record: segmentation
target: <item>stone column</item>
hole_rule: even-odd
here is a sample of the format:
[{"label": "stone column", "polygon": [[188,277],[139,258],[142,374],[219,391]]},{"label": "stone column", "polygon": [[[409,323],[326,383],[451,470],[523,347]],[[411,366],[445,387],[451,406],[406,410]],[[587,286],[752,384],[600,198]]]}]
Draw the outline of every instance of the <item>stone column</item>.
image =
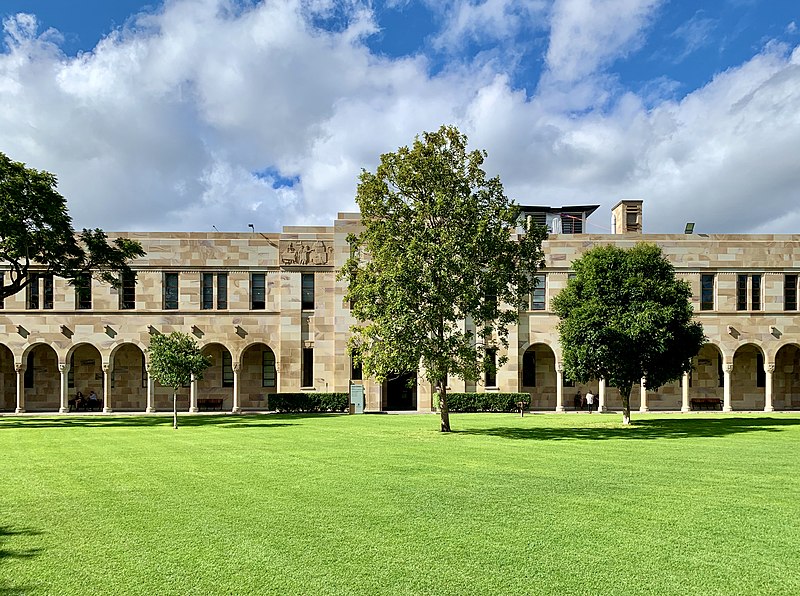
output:
[{"label": "stone column", "polygon": [[239,387],[239,382],[240,362],[232,362],[233,376],[233,400],[232,413],[241,413]]},{"label": "stone column", "polygon": [[147,378],[147,404],[145,412],[149,413],[153,413],[157,411],[154,406],[154,382],[151,376],[148,371]]},{"label": "stone column", "polygon": [[684,372],[682,379],[682,401],[681,412],[690,412],[689,391],[689,380],[690,376],[688,372]]},{"label": "stone column", "polygon": [[559,362],[556,365],[556,405],[555,412],[563,412],[565,411],[563,403],[563,367]]},{"label": "stone column", "polygon": [[103,363],[102,365],[104,382],[104,402],[103,413],[112,413],[113,411],[111,407],[111,375],[112,369],[110,363]]},{"label": "stone column", "polygon": [[644,376],[640,381],[640,406],[639,411],[645,413],[649,411],[647,400],[646,378]]},{"label": "stone column", "polygon": [[190,384],[190,402],[189,413],[195,413],[199,411],[197,403],[197,397],[198,381],[192,373]]},{"label": "stone column", "polygon": [[606,412],[607,408],[605,404],[606,392],[606,382],[604,378],[600,378],[598,382],[598,403],[597,412]]},{"label": "stone column", "polygon": [[68,402],[68,380],[69,364],[63,363],[58,363],[58,367],[60,372],[60,404],[59,413],[66,413],[69,411]]},{"label": "stone column", "polygon": [[731,375],[733,368],[733,363],[728,363],[723,365],[724,381],[724,388],[723,411],[728,412],[732,412],[731,397]]},{"label": "stone column", "polygon": [[25,413],[24,375],[27,366],[21,363],[15,363],[16,379],[16,388],[17,406],[15,412],[16,414]]},{"label": "stone column", "polygon": [[765,365],[765,403],[764,412],[770,412],[774,411],[773,402],[773,375],[775,368],[774,362],[769,364]]}]

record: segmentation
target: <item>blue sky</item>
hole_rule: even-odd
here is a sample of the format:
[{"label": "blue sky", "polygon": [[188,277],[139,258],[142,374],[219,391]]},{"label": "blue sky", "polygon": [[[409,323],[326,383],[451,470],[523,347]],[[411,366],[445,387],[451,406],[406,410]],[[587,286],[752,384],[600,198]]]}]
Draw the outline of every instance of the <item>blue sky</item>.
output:
[{"label": "blue sky", "polygon": [[800,232],[800,171],[793,157],[800,142],[800,2],[785,0],[720,0],[710,3],[658,0],[287,0],[268,2],[229,0],[108,1],[6,0],[0,4],[4,30],[0,66],[0,152],[57,174],[77,225],[122,229],[243,229],[254,220],[263,232],[298,223],[328,223],[337,211],[351,210],[359,169],[375,167],[379,154],[410,142],[417,133],[451,122],[468,134],[473,145],[488,150],[487,170],[501,176],[511,197],[528,204],[600,204],[595,231],[607,228],[608,208],[622,198],[644,199],[646,232],[680,231],[690,218],[701,232]]}]

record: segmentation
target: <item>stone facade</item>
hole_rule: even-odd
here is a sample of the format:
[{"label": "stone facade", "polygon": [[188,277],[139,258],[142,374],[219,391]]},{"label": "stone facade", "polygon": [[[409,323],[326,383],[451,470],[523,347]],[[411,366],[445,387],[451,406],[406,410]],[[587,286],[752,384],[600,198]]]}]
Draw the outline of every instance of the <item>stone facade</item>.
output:
[{"label": "stone facade", "polygon": [[[177,330],[192,334],[214,363],[205,376],[179,395],[179,407],[195,411],[205,398],[221,399],[225,410],[269,410],[269,394],[291,391],[346,392],[352,383],[364,385],[367,412],[394,409],[431,410],[431,386],[419,381],[409,389],[404,378],[381,383],[370,380],[351,380],[351,362],[347,347],[351,319],[343,282],[336,280],[337,271],[349,256],[348,234],[359,229],[359,214],[341,213],[331,227],[285,227],[282,233],[113,233],[140,241],[148,255],[132,263],[138,278],[134,296],[93,280],[90,308],[80,309],[74,288],[58,277],[52,280],[52,301],[44,299],[46,281],[38,280],[38,305],[28,290],[6,298],[0,311],[0,411],[67,411],[67,400],[77,391],[93,390],[103,398],[105,411],[153,411],[171,409],[171,390],[157,386],[147,376],[146,350],[151,334]],[[692,287],[694,311],[710,341],[695,359],[693,372],[680,382],[650,392],[635,386],[631,401],[642,410],[688,410],[694,398],[721,398],[726,410],[800,409],[800,326],[798,322],[797,278],[800,273],[800,235],[642,234],[642,201],[623,201],[612,211],[615,234],[557,233],[545,241],[544,294],[511,332],[509,362],[498,371],[495,388],[453,379],[451,391],[529,391],[533,410],[570,410],[576,390],[600,392],[602,409],[622,407],[617,390],[598,381],[574,388],[561,372],[561,351],[549,302],[567,283],[571,262],[592,246],[607,244],[629,247],[642,240],[657,244]],[[168,291],[177,273],[177,295]]]}]

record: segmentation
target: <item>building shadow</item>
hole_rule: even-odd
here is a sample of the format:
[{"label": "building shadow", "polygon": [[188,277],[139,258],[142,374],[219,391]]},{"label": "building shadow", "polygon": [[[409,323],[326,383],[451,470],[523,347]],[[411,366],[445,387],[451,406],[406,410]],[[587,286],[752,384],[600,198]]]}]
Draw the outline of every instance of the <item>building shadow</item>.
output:
[{"label": "building shadow", "polygon": [[524,428],[508,426],[455,430],[457,434],[493,436],[508,439],[549,441],[558,440],[647,440],[653,439],[716,438],[752,432],[781,432],[791,427],[800,425],[800,419],[768,417],[742,418],[727,416],[717,418],[679,419],[653,419],[635,420],[628,428],[621,425],[614,427],[532,427]]},{"label": "building shadow", "polygon": [[[9,559],[29,559],[39,555],[42,549],[38,548],[14,548],[13,543],[18,539],[24,540],[25,537],[40,535],[43,532],[30,528],[19,528],[11,526],[0,526],[0,567]],[[0,584],[0,596],[14,596],[24,594],[28,594],[33,591],[30,586],[10,585],[5,579]]]},{"label": "building shadow", "polygon": [[[171,427],[173,423],[172,415],[113,415],[106,415],[0,418],[0,428],[84,428],[95,427],[99,428],[128,427]],[[184,413],[178,413],[178,427],[192,427],[215,426],[231,428],[280,427],[291,426],[295,424],[292,420],[301,417],[264,414],[233,414],[195,415]]]}]

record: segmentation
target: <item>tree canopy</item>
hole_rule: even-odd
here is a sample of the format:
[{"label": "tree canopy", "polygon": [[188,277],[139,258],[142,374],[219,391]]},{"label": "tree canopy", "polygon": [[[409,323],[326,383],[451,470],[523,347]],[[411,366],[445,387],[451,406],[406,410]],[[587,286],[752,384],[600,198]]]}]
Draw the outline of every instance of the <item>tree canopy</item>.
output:
[{"label": "tree canopy", "polygon": [[74,232],[64,197],[58,193],[56,177],[51,173],[28,168],[22,163],[13,161],[0,152],[0,260],[8,263],[9,269],[0,287],[0,299],[14,294],[25,288],[33,278],[31,274],[54,274],[72,281],[89,274],[118,287],[120,273],[132,273],[127,261],[145,254],[140,244],[134,240],[118,238],[111,243],[101,229],[85,229],[78,235]]},{"label": "tree canopy", "polygon": [[526,306],[533,282],[531,277],[542,258],[541,243],[547,231],[537,225],[526,231],[519,229],[519,208],[505,196],[499,177],[488,178],[482,167],[487,152],[467,149],[467,138],[454,127],[442,126],[437,132],[424,132],[412,145],[381,156],[376,173],[362,171],[356,197],[361,213],[363,231],[350,237],[351,256],[339,275],[350,283],[347,296],[352,305],[352,315],[360,322],[352,328],[351,348],[367,374],[382,381],[392,374],[422,370],[424,377],[435,387],[439,397],[442,431],[450,431],[446,391],[448,375],[476,381],[484,371],[503,364],[506,357],[496,358],[499,348],[508,346],[508,326],[517,320],[519,309]]},{"label": "tree canopy", "polygon": [[602,378],[619,389],[623,403],[623,423],[630,423],[630,394],[632,386],[645,378],[647,389],[654,389],[680,378],[683,373],[691,370],[691,361],[705,341],[702,325],[692,320],[691,289],[686,281],[676,279],[674,268],[657,246],[641,243],[627,250],[613,246],[599,246],[590,250],[572,264],[575,275],[552,301],[552,309],[560,318],[559,329],[565,375],[579,382]]},{"label": "tree canopy", "polygon": [[176,395],[179,389],[190,384],[193,378],[199,380],[203,378],[204,371],[211,365],[211,360],[202,354],[197,342],[187,334],[175,331],[168,335],[158,334],[151,336],[150,345],[148,349],[149,361],[148,372],[160,385],[173,388],[173,403],[174,427],[177,428],[177,416]]}]

